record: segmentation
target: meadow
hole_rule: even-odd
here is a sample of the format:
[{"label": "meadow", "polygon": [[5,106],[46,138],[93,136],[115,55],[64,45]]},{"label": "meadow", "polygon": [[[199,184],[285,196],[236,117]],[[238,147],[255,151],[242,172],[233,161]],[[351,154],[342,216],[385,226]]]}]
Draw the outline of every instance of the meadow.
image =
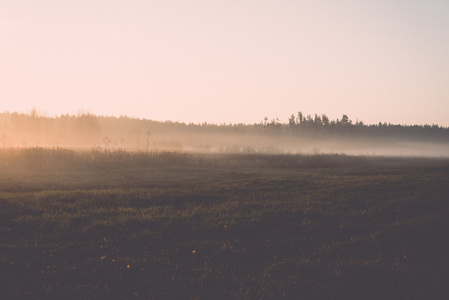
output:
[{"label": "meadow", "polygon": [[58,148],[0,148],[0,299],[449,299],[449,158],[355,156],[323,154],[270,155],[266,154],[199,154],[176,152],[142,152],[108,151],[97,148],[81,151]]}]

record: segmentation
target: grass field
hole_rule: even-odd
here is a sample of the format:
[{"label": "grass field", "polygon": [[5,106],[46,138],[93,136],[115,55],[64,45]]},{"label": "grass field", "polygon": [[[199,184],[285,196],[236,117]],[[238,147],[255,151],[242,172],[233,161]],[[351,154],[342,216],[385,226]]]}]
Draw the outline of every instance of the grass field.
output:
[{"label": "grass field", "polygon": [[335,155],[205,155],[166,152],[150,153],[105,152],[98,149],[80,152],[63,149],[0,149],[0,298],[5,299],[311,299],[449,299],[449,159],[366,157]]}]

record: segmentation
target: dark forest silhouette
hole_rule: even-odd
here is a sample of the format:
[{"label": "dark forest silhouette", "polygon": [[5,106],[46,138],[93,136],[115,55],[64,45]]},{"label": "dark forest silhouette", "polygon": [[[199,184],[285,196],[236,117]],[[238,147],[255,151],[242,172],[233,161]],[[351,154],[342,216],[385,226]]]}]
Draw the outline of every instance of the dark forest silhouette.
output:
[{"label": "dark forest silhouette", "polygon": [[128,117],[97,116],[89,113],[81,113],[77,115],[62,115],[54,117],[40,116],[34,112],[27,114],[4,112],[0,114],[0,147],[60,147],[117,149],[124,149],[134,151],[173,150],[203,152],[238,152],[242,153],[263,152],[271,153],[316,151],[331,152],[343,152],[350,148],[355,149],[364,149],[365,153],[369,152],[368,146],[396,145],[398,149],[405,143],[411,148],[413,143],[428,143],[439,146],[449,146],[449,128],[436,125],[402,125],[387,123],[365,124],[361,121],[354,122],[346,115],[331,121],[325,114],[306,115],[302,113],[292,114],[285,123],[276,118],[271,120],[265,118],[258,124],[211,124],[206,122],[199,124],[168,121],[164,122]]}]

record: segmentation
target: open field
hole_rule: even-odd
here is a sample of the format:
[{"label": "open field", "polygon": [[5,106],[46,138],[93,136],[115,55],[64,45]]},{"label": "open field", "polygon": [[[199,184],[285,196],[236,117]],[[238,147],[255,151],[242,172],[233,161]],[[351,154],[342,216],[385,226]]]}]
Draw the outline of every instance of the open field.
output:
[{"label": "open field", "polygon": [[309,299],[449,299],[449,159],[367,157],[336,155],[206,155],[166,152],[150,153],[105,152],[98,150],[79,152],[62,149],[0,149],[0,298],[61,299]]}]

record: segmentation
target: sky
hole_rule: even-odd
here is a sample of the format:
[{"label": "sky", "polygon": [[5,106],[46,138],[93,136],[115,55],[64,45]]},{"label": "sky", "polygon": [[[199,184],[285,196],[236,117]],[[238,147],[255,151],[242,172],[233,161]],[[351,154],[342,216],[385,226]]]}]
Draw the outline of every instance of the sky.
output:
[{"label": "sky", "polygon": [[126,116],[164,121],[223,123],[258,123],[266,117],[286,122],[289,116],[301,111],[305,114],[326,114],[333,120],[345,114],[354,121],[359,120],[369,124],[384,122],[396,124],[436,124],[449,127],[449,1],[444,0],[221,0],[0,0],[0,111],[28,113],[34,108],[39,114],[50,116],[87,112],[99,115]]}]

